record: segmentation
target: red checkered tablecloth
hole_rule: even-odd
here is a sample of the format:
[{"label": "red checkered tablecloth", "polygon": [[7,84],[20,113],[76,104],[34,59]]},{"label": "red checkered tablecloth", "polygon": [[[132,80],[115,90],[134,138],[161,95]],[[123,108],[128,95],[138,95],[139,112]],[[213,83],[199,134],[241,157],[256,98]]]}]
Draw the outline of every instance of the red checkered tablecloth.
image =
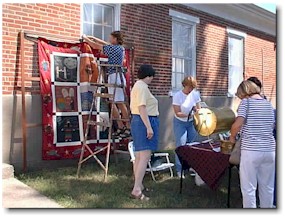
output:
[{"label": "red checkered tablecloth", "polygon": [[[176,150],[176,152],[182,164],[184,169],[192,167],[199,175],[203,180],[212,190],[216,190],[220,183],[221,179],[225,173],[226,169],[230,166],[229,161],[229,156],[231,155],[221,153],[221,152],[214,152],[208,142],[207,144],[202,144],[190,146],[187,145],[178,147]],[[218,142],[213,145],[215,147],[219,147],[220,145]]]}]

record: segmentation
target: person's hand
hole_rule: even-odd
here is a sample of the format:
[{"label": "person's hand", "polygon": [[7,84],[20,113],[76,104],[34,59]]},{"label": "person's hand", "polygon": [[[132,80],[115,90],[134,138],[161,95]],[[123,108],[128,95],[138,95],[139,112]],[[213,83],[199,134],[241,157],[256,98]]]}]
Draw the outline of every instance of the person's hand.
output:
[{"label": "person's hand", "polygon": [[87,37],[86,33],[85,35],[84,33],[82,36],[82,39],[86,39]]},{"label": "person's hand", "polygon": [[147,138],[150,139],[152,138],[154,133],[152,129],[152,127],[148,127],[147,130]]},{"label": "person's hand", "polygon": [[231,143],[235,143],[236,141],[234,137],[230,136],[229,140]]}]

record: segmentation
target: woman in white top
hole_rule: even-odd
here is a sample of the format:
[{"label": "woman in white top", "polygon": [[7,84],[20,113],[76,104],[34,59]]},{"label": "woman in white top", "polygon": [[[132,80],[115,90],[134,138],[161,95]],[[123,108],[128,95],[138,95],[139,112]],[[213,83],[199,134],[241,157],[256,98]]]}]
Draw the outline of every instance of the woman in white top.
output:
[{"label": "woman in white top", "polygon": [[[198,91],[196,90],[197,84],[196,80],[191,76],[185,78],[182,82],[184,88],[173,96],[173,107],[175,115],[173,124],[174,128],[174,132],[176,147],[178,147],[187,143],[193,142],[197,135],[196,131],[193,124],[193,114],[196,110],[200,108],[199,102],[201,102],[200,95]],[[175,157],[177,174],[180,178],[181,174],[181,164],[177,155]],[[184,177],[183,175],[182,173],[182,177]]]}]

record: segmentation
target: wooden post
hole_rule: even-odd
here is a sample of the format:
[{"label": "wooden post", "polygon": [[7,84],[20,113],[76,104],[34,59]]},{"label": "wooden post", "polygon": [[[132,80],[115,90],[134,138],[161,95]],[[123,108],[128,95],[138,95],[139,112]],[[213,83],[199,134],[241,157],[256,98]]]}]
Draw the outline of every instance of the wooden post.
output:
[{"label": "wooden post", "polygon": [[22,145],[23,151],[22,149],[23,165],[23,171],[25,172],[27,168],[27,160],[26,151],[27,153],[26,146],[27,134],[26,117],[26,113],[25,94],[25,77],[24,58],[24,32],[25,31],[21,30],[20,35],[20,49],[21,67],[21,85],[22,103],[22,141],[23,147]]}]

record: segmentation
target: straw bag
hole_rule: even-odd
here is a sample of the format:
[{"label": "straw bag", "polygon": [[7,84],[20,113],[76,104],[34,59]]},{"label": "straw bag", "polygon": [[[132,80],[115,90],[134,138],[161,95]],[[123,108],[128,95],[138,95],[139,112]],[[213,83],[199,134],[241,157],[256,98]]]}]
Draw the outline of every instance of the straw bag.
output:
[{"label": "straw bag", "polygon": [[[229,160],[229,163],[234,165],[238,165],[240,164],[241,150],[241,145],[242,133],[240,137],[236,142],[232,152],[231,153]],[[247,110],[245,119],[244,124],[245,125],[247,121],[248,114],[249,108],[249,99],[247,99]]]}]

